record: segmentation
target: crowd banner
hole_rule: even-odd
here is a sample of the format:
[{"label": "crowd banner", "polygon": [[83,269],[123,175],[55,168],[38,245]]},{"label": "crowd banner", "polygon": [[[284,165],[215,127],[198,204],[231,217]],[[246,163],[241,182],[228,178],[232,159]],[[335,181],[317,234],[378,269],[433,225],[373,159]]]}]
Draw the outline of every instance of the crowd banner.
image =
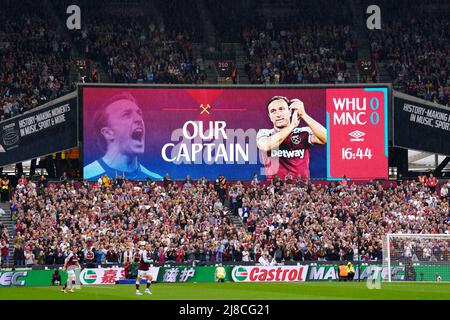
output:
[{"label": "crowd banner", "polygon": [[39,107],[32,111],[0,122],[0,166],[11,164],[43,156],[73,148],[78,146],[78,117],[77,100],[76,91],[61,98]]}]

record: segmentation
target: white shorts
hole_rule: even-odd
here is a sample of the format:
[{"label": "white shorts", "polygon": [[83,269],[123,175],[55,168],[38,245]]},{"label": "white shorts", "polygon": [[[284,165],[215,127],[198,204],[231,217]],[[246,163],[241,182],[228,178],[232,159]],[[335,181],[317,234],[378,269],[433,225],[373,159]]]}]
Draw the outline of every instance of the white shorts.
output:
[{"label": "white shorts", "polygon": [[146,271],[142,270],[138,270],[138,277],[140,278],[149,277],[151,276],[151,272],[150,270]]},{"label": "white shorts", "polygon": [[67,270],[68,276],[68,278],[72,279],[75,278],[76,274],[75,275],[75,270],[73,269],[69,269],[71,270]]}]

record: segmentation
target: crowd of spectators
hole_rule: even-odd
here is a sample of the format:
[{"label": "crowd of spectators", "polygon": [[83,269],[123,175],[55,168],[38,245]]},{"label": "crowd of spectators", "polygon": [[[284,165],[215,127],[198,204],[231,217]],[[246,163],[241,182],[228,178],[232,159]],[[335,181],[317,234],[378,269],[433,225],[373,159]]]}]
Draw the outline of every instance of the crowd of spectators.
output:
[{"label": "crowd of spectators", "polygon": [[[109,2],[89,3],[83,3],[84,11],[82,29],[72,32],[73,43],[79,49],[81,56],[91,61],[99,62],[113,82],[120,83],[157,83],[200,84],[206,80],[206,75],[203,69],[200,57],[195,57],[192,48],[192,42],[197,38],[197,32],[187,21],[187,17],[182,15],[191,12],[186,8],[190,4],[185,0],[178,2],[162,4],[155,0],[151,2],[151,7],[155,10],[145,7],[125,7],[120,10],[113,10],[113,8],[120,9],[122,5],[110,6]],[[166,11],[173,11],[171,16],[167,18]],[[154,12],[158,12],[162,15],[157,17]]]},{"label": "crowd of spectators", "polygon": [[368,32],[371,45],[372,60],[386,62],[387,70],[392,80],[394,88],[408,94],[444,105],[450,106],[450,65],[449,61],[450,49],[449,45],[450,41],[449,31],[450,23],[447,16],[422,14],[418,13],[407,19],[397,19],[384,23],[381,29]]},{"label": "crowd of spectators", "polygon": [[[76,244],[82,252],[82,264],[89,251],[93,254],[95,264],[129,262],[140,241],[152,242],[154,250],[151,258],[156,262],[241,262],[258,261],[261,255],[279,262],[297,261],[380,260],[382,256],[382,236],[387,233],[450,233],[448,190],[450,183],[436,187],[434,192],[425,183],[406,181],[385,188],[378,182],[359,185],[352,183],[336,183],[320,184],[301,179],[283,181],[275,178],[270,184],[258,182],[256,177],[250,184],[228,183],[223,176],[211,183],[204,178],[194,182],[188,177],[183,183],[173,182],[167,174],[163,183],[146,182],[134,183],[122,179],[114,180],[104,176],[96,183],[83,182],[76,185],[68,180],[59,184],[29,181],[24,177],[20,178],[12,196],[11,207],[14,222],[14,258],[16,265],[45,264],[49,265],[62,264],[72,244]],[[243,227],[233,224],[230,218],[232,214],[242,216]],[[448,246],[441,248],[442,255],[434,258],[448,260]],[[417,259],[428,259],[433,257],[421,256]],[[2,234],[2,241],[9,239]]]},{"label": "crowd of spectators", "polygon": [[186,31],[169,31],[163,22],[157,23],[140,18],[123,18],[119,22],[112,19],[108,21],[94,21],[84,24],[81,30],[75,37],[74,43],[80,48],[87,58],[101,62],[112,80],[117,83],[177,83],[200,84],[206,80],[206,74],[201,67],[201,60],[197,60],[192,51],[191,42],[192,35]]},{"label": "crowd of spectators", "polygon": [[[77,77],[76,60],[85,59],[87,63],[84,70],[80,76],[87,77],[84,81],[95,82],[99,82],[99,69],[104,67],[112,82],[121,83],[177,83],[200,84],[205,82],[207,77],[200,57],[195,57],[191,45],[195,31],[182,27],[181,23],[170,23],[168,27],[163,21],[156,22],[145,16],[125,16],[106,11],[101,14],[102,3],[83,11],[82,29],[70,32],[72,38],[66,37],[61,30],[66,26],[57,26],[58,20],[51,16],[51,11],[41,3],[27,0],[19,3],[9,0],[2,4],[0,34],[0,120],[11,118],[74,90],[76,82],[83,81]],[[61,4],[55,8],[65,13],[65,6]],[[176,12],[173,17],[179,16],[183,12]],[[75,75],[70,79],[71,70]]]},{"label": "crowd of spectators", "polygon": [[0,121],[22,113],[56,98],[73,90],[73,88],[69,82],[70,62],[70,45],[68,41],[62,38],[49,18],[44,15],[39,16],[33,13],[36,9],[36,4],[30,1],[25,1],[18,3],[14,1],[5,1],[0,12],[0,61]]},{"label": "crowd of spectators", "polygon": [[282,84],[335,83],[344,83],[350,81],[350,74],[347,69],[346,61],[355,61],[357,48],[349,25],[329,25],[296,23],[294,28],[279,28],[272,21],[268,20],[264,29],[260,28],[245,29],[242,34],[248,58],[246,66],[246,72],[252,84]]},{"label": "crowd of spectators", "polygon": [[[99,78],[100,69],[106,70],[110,81],[118,83],[161,83],[200,84],[208,82],[202,58],[195,55],[192,42],[205,42],[201,35],[205,31],[200,16],[201,8],[186,0],[167,3],[161,0],[151,1],[153,10],[126,3],[109,6],[107,1],[78,1],[83,8],[82,29],[63,33],[65,26],[57,26],[65,20],[54,17],[55,12],[64,12],[70,1],[62,1],[49,6],[38,2],[5,0],[2,4],[0,34],[0,120],[10,118],[74,90],[74,82],[81,80],[69,78],[76,64],[74,57],[85,59],[90,62],[87,81],[94,82],[105,80]],[[286,19],[270,18],[260,13],[272,7],[259,8],[256,1],[241,2],[233,1],[218,4],[213,1],[206,1],[206,14],[211,13],[217,41],[243,42],[247,55],[246,72],[251,84],[270,84],[347,83],[353,80],[346,62],[356,62],[358,47],[353,25],[346,25],[353,20],[349,6],[319,0],[298,2],[301,18],[286,12]],[[401,1],[402,5],[385,3],[382,29],[368,31],[372,60],[385,62],[396,90],[449,106],[450,92],[449,49],[449,22],[446,16],[422,12],[408,1]],[[296,8],[297,1],[288,1],[289,8]],[[120,5],[128,5],[124,10]]]}]

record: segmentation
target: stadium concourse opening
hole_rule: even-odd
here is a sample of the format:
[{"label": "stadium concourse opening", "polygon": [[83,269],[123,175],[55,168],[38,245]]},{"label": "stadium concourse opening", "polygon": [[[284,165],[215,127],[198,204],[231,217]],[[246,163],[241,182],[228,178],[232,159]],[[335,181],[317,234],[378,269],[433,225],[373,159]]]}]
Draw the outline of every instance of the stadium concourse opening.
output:
[{"label": "stadium concourse opening", "polygon": [[[260,304],[258,300],[342,299],[381,300],[450,299],[450,138],[449,1],[365,0],[334,1],[324,0],[243,1],[87,0],[2,0],[0,14],[0,295],[1,300],[61,300],[234,300],[236,308],[215,309],[182,301],[177,307],[163,308],[166,312],[227,315],[262,314],[278,315],[271,300]],[[336,308],[323,308],[306,309],[335,312]],[[296,304],[284,309],[298,310]]]}]

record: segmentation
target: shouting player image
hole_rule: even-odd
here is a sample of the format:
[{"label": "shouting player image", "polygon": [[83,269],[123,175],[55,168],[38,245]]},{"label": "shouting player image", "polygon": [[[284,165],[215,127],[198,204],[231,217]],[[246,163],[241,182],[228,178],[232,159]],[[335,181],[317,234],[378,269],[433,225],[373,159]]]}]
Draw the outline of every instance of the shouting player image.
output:
[{"label": "shouting player image", "polygon": [[147,243],[144,248],[140,252],[138,271],[138,275],[136,281],[136,295],[142,295],[142,294],[139,290],[140,286],[140,282],[143,278],[147,280],[145,292],[146,293],[151,295],[152,293],[150,290],[152,278],[150,267],[151,257],[151,244]]},{"label": "shouting player image", "polygon": [[[273,125],[273,129],[260,129],[257,135],[257,147],[268,156],[264,163],[266,178],[271,179],[277,176],[283,179],[288,175],[295,177],[309,178],[310,149],[313,144],[326,144],[327,140],[327,135],[326,128],[306,113],[304,105],[302,101],[298,99],[294,99],[290,100],[285,97],[279,96],[275,96],[268,102],[267,107],[268,114]],[[299,127],[302,120],[308,125],[304,127]]]},{"label": "shouting player image", "polygon": [[67,293],[69,288],[69,292],[74,292],[74,288],[76,280],[76,276],[75,271],[77,269],[81,269],[81,267],[79,263],[79,259],[77,253],[77,247],[73,246],[72,250],[69,254],[65,260],[65,261],[64,265],[62,269],[63,273],[67,268],[68,276],[68,278],[63,288],[62,287],[62,292]]},{"label": "shouting player image", "polygon": [[121,94],[111,98],[93,117],[98,143],[98,147],[106,153],[102,157],[84,167],[84,175],[87,180],[97,180],[97,178],[105,174],[111,177],[124,176],[128,179],[135,180],[145,180],[147,177],[155,180],[162,180],[162,176],[145,168],[140,162],[138,157],[145,153],[145,142],[146,130],[142,111],[134,97],[128,94]]}]

